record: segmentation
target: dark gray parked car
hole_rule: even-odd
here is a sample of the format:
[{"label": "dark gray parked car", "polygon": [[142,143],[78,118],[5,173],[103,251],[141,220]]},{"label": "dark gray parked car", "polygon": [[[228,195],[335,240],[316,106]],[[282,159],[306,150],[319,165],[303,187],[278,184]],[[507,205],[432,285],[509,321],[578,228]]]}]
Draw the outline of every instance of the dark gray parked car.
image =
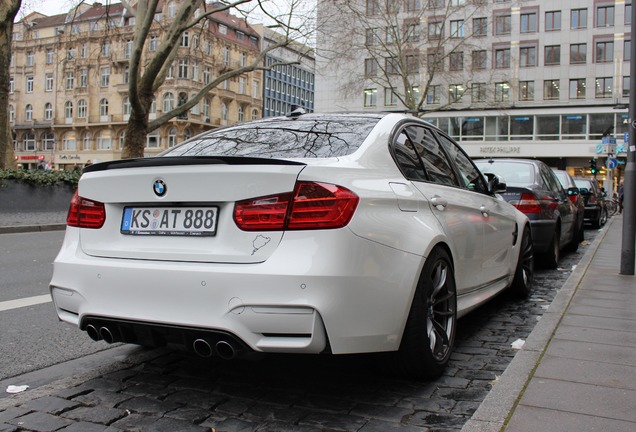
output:
[{"label": "dark gray parked car", "polygon": [[538,160],[516,159],[479,159],[474,161],[478,168],[486,175],[493,174],[502,178],[506,185],[506,190],[501,196],[528,216],[530,220],[535,256],[543,261],[546,267],[556,268],[560,257],[561,249],[567,246],[572,249],[577,249],[579,242],[579,235],[577,231],[576,218],[577,210],[554,173],[546,164]]},{"label": "dark gray parked car", "polygon": [[605,199],[604,193],[601,189],[596,180],[589,178],[575,177],[574,180],[580,191],[584,199],[584,222],[595,228],[600,228],[607,222],[608,214],[604,199]]}]

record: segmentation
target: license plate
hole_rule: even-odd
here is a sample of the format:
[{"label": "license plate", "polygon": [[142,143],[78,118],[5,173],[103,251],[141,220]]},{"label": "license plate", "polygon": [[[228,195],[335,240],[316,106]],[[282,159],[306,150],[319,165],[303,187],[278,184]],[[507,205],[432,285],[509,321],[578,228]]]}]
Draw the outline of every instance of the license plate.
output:
[{"label": "license plate", "polygon": [[218,207],[209,206],[205,207],[199,206],[195,207],[124,207],[120,233],[130,235],[155,235],[178,236],[214,236],[216,232],[218,215]]}]

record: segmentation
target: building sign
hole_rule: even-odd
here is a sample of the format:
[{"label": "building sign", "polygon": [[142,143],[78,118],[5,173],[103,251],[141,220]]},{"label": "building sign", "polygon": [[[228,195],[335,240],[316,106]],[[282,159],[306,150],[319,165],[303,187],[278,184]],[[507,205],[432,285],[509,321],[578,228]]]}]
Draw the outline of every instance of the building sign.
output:
[{"label": "building sign", "polygon": [[19,160],[24,161],[28,161],[26,160],[33,161],[37,161],[42,160],[44,159],[44,155],[21,155],[19,158]]},{"label": "building sign", "polygon": [[481,146],[480,149],[480,153],[497,154],[520,154],[521,146]]},{"label": "building sign", "polygon": [[80,156],[77,154],[71,155],[61,154],[57,156],[57,157],[59,161],[76,161],[80,160]]}]

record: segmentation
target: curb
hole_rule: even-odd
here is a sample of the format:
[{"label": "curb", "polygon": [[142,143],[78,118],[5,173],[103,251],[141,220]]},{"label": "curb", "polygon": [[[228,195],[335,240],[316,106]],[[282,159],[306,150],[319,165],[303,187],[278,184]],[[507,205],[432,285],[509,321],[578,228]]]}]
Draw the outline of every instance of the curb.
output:
[{"label": "curb", "polygon": [[501,432],[521,397],[526,387],[533,375],[548,345],[567,309],[573,296],[586,273],[601,243],[606,236],[615,219],[611,218],[593,242],[553,300],[548,309],[542,316],[533,330],[528,337],[524,346],[514,358],[470,419],[462,428],[460,432]]},{"label": "curb", "polygon": [[66,224],[47,224],[45,225],[26,225],[4,226],[0,226],[0,234],[22,233],[33,232],[39,232],[58,231],[66,229]]}]

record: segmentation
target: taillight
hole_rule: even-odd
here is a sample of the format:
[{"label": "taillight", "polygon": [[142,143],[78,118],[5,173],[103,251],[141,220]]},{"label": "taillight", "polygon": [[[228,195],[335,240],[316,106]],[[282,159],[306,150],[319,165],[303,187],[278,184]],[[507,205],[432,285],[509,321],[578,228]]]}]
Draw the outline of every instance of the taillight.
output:
[{"label": "taillight", "polygon": [[523,193],[521,197],[518,201],[511,201],[510,203],[514,205],[517,209],[525,214],[540,214],[542,211],[540,202],[534,194],[530,193]]},{"label": "taillight", "polygon": [[343,187],[332,184],[302,181],[296,183],[294,191],[277,195],[254,198],[236,203],[234,211],[234,221],[240,229],[247,231],[328,229],[340,228],[347,225],[354,213],[360,198],[351,191]]},{"label": "taillight", "polygon": [[568,197],[571,202],[575,204],[576,204],[578,199],[578,195],[569,195]]},{"label": "taillight", "polygon": [[98,229],[102,227],[106,219],[105,208],[103,203],[87,199],[79,196],[77,190],[72,198],[67,218],[67,225],[73,227]]},{"label": "taillight", "polygon": [[597,202],[596,196],[592,194],[590,194],[588,198],[588,204],[596,204]]}]

